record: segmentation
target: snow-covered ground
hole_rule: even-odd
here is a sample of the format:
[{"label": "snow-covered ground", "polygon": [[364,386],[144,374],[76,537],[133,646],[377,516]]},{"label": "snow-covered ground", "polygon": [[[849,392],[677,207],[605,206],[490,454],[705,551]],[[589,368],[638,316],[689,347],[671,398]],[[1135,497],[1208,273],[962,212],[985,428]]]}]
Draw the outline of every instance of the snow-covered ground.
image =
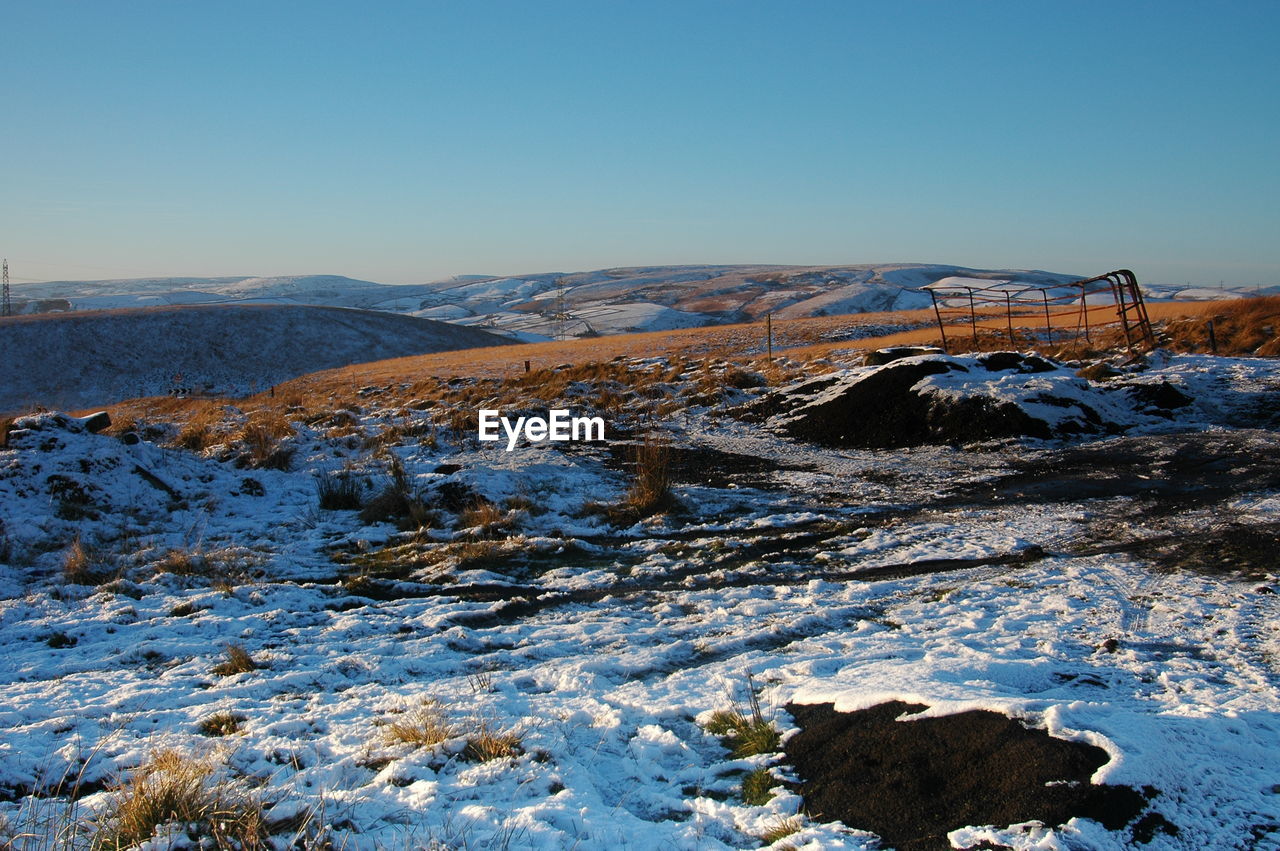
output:
[{"label": "snow-covered ground", "polygon": [[[1279,437],[1273,429],[1232,427],[1276,399],[1280,362],[1172,357],[1133,380],[1174,385],[1198,401],[1171,418],[1134,415],[1117,424],[1126,432],[1080,444],[1026,440],[880,451],[813,447],[728,414],[756,392],[725,389],[723,404],[687,406],[647,424],[633,408],[611,416],[606,445],[523,445],[511,452],[432,425],[432,404],[405,404],[399,387],[372,388],[346,417],[294,423],[292,470],[239,468],[225,447],[196,453],[164,446],[162,428],[133,444],[48,414],[22,421],[0,458],[0,558],[0,812],[12,830],[91,819],[111,802],[110,785],[162,748],[209,756],[281,820],[302,812],[327,825],[335,848],[746,848],[801,807],[780,754],[735,759],[698,723],[714,710],[742,706],[749,671],[769,720],[788,731],[787,702],[834,702],[845,711],[900,698],[945,714],[982,706],[1105,749],[1111,757],[1093,779],[1159,789],[1153,805],[1179,832],[1156,834],[1149,849],[1277,848],[1280,823],[1280,616],[1274,563],[1223,574],[1156,564],[1155,545],[1280,525]],[[621,500],[631,481],[616,445],[652,427],[672,440],[677,511],[630,524],[589,506]],[[436,514],[433,529],[409,532],[318,505],[317,482],[346,474],[367,482],[366,498],[387,483],[393,457]],[[955,843],[990,839],[1020,850],[1129,848],[1129,837],[1079,818],[1059,828],[974,825],[952,835]],[[776,847],[875,849],[876,839],[857,826],[808,820]],[[386,724],[437,705],[457,733],[434,747],[391,742]],[[61,569],[76,539],[119,578],[97,586],[69,584]],[[464,756],[465,738],[480,728],[517,734],[518,754],[479,763]],[[745,805],[738,794],[746,770],[772,764],[780,785],[767,805]],[[467,529],[453,493],[499,507],[502,531]],[[1103,392],[1061,369],[1022,377],[1042,391]],[[231,644],[245,648],[259,668],[222,677],[211,672]],[[241,718],[239,733],[203,736],[197,725],[220,711]],[[928,393],[955,394],[962,379],[953,372],[926,380]],[[173,550],[203,558],[206,569],[173,573]],[[691,371],[658,386],[678,401],[695,377]],[[981,378],[1016,400],[1010,375]],[[66,777],[88,792],[69,809]]]}]

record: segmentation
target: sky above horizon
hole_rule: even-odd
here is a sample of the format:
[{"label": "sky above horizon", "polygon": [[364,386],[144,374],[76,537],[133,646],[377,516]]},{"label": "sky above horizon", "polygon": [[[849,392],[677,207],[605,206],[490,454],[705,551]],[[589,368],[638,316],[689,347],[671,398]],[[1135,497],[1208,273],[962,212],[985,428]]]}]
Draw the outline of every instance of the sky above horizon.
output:
[{"label": "sky above horizon", "polygon": [[338,274],[387,283],[425,282],[463,274],[509,274],[684,263],[810,264],[928,262],[987,268],[1033,268],[1088,276],[1127,266],[1145,282],[1244,285],[1280,284],[1280,50],[1280,2],[1262,2],[754,2],[747,0],[528,2],[85,2],[0,0],[3,10],[0,247],[14,282],[168,276]]}]

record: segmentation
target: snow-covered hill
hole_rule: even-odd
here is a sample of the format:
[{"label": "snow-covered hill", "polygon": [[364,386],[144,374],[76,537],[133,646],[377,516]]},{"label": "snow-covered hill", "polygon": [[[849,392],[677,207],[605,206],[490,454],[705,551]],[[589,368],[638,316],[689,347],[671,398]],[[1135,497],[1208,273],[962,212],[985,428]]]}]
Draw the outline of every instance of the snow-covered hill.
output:
[{"label": "snow-covered hill", "polygon": [[212,278],[182,277],[79,281],[58,281],[13,286],[12,290],[17,312],[32,312],[35,302],[64,300],[72,311],[191,304],[209,304],[235,302],[258,302],[368,308],[386,302],[420,293],[426,289],[383,284],[334,275],[295,275],[271,277],[240,276]]},{"label": "snow-covered hill", "polygon": [[233,395],[249,393],[302,374],[362,362],[448,350],[500,344],[505,340],[485,332],[412,317],[337,308],[270,305],[205,305],[10,318],[0,323],[0,358],[6,366],[7,378],[0,388],[0,411],[20,411],[35,406],[74,408],[105,404],[129,398],[169,393],[177,390]]},{"label": "snow-covered hill", "polygon": [[[755,320],[771,312],[780,319],[923,308],[932,302],[919,288],[949,277],[1008,281],[1039,285],[1069,282],[1088,275],[1026,270],[985,270],[939,264],[899,263],[832,266],[694,265],[617,268],[574,273],[550,272],[506,277],[460,276],[447,281],[415,285],[390,285],[332,275],[306,275],[275,277],[168,278],[103,281],[64,281],[14,286],[18,312],[97,309],[203,303],[255,302],[356,307],[478,326],[524,340],[588,336],[689,327]],[[1203,299],[1252,295],[1254,290],[1146,285],[1149,299]]]},{"label": "snow-covered hill", "polygon": [[451,321],[478,323],[549,336],[586,336],[757,320],[769,313],[788,318],[922,308],[932,303],[918,288],[948,275],[962,274],[1055,283],[1075,279],[1076,275],[1012,270],[974,270],[935,264],[883,264],[843,266],[665,266],[609,269],[570,274],[541,274],[437,286],[423,302],[464,307],[473,315]]}]

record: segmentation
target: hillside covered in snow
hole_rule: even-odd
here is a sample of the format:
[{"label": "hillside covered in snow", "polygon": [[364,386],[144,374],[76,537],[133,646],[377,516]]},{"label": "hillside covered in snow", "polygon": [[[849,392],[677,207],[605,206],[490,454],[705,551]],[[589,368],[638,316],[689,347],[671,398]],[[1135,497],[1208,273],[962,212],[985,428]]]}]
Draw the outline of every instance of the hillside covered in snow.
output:
[{"label": "hillside covered in snow", "polygon": [[[705,265],[618,268],[572,273],[551,272],[507,277],[463,276],[447,281],[413,285],[389,285],[331,275],[307,275],[276,277],[168,278],[107,281],[63,281],[15,286],[17,312],[80,310],[204,303],[258,303],[322,305],[377,310],[488,328],[525,340],[578,337],[682,328],[756,320],[770,313],[784,319],[929,307],[931,300],[920,288],[943,279],[955,277],[1050,285],[1077,280],[1088,275],[1022,270],[984,270],[938,264],[902,263],[822,266]],[[1243,296],[1253,291],[1147,285],[1149,299],[1199,299]]]},{"label": "hillside covered in snow", "polygon": [[0,392],[0,412],[22,411],[35,406],[71,408],[100,405],[129,398],[174,393],[248,394],[303,374],[362,362],[457,349],[502,344],[505,340],[485,332],[407,316],[337,308],[262,304],[172,307],[16,317],[4,320],[0,337],[0,356],[8,371]]}]

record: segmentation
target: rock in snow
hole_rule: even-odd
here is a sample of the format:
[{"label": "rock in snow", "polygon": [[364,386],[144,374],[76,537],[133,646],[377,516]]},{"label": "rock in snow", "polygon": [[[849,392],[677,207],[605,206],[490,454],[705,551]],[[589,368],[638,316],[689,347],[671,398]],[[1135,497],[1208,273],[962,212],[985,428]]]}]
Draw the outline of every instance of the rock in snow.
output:
[{"label": "rock in snow", "polygon": [[1095,383],[1078,376],[1072,369],[1033,354],[997,352],[980,355],[956,356],[929,354],[901,357],[783,389],[757,403],[757,408],[771,412],[770,426],[778,433],[825,446],[877,449],[929,445],[960,445],[995,439],[1025,437],[1047,439],[1123,433],[1135,425],[1175,419],[1179,410],[1192,408],[1193,398],[1164,379],[1154,384],[1136,374],[1126,379]]}]

